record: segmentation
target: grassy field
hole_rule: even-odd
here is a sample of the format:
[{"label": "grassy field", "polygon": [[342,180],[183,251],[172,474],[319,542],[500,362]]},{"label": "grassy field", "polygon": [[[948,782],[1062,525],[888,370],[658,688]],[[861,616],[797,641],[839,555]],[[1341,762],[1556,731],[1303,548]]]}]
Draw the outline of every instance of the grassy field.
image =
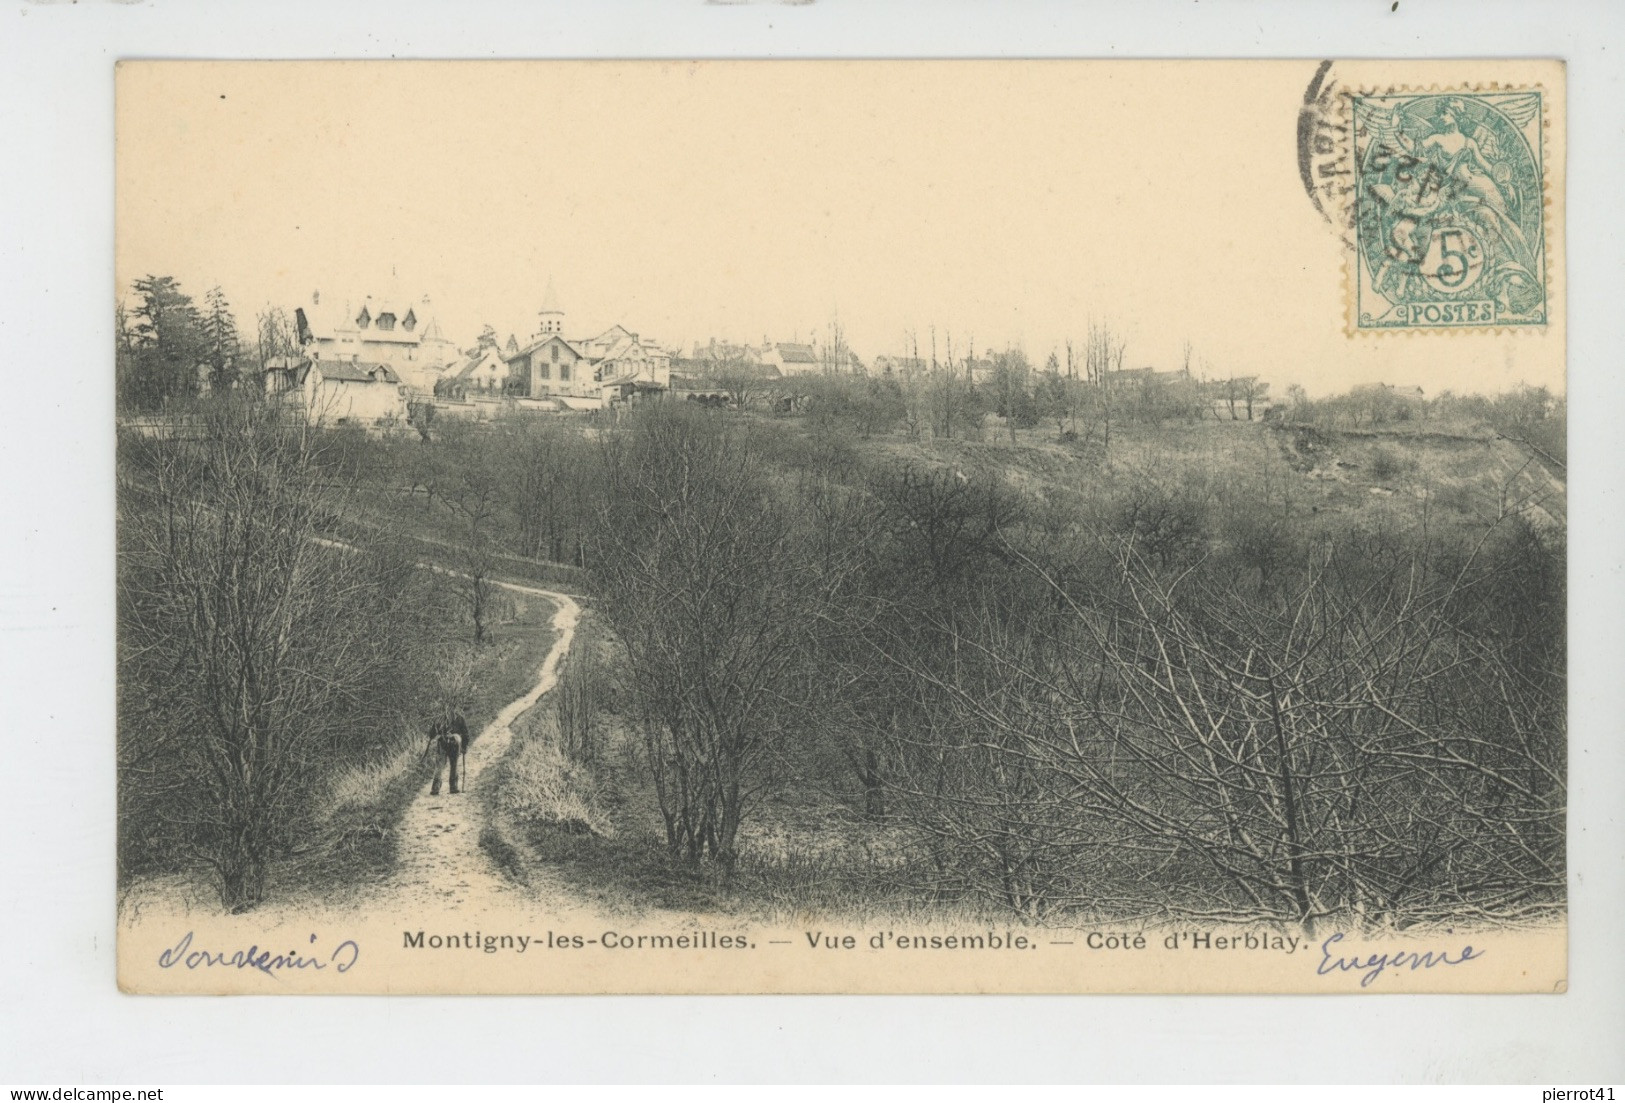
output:
[{"label": "grassy field", "polygon": [[[1333,430],[1280,424],[1215,421],[1115,428],[1110,449],[1057,442],[1053,429],[1020,429],[1014,444],[1003,431],[984,433],[985,440],[937,439],[911,443],[897,434],[853,443],[861,456],[899,463],[944,463],[960,467],[987,466],[1001,470],[1014,486],[1040,493],[1105,489],[1143,477],[1187,482],[1217,497],[1258,489],[1267,482],[1297,500],[1310,515],[1325,513],[1348,520],[1405,516],[1421,521],[1426,506],[1446,511],[1446,520],[1486,520],[1510,502],[1531,507],[1545,523],[1563,524],[1566,517],[1563,475],[1525,447],[1482,429],[1459,425],[1417,425],[1400,429]],[[1395,497],[1401,501],[1396,508],[1384,504]]]}]

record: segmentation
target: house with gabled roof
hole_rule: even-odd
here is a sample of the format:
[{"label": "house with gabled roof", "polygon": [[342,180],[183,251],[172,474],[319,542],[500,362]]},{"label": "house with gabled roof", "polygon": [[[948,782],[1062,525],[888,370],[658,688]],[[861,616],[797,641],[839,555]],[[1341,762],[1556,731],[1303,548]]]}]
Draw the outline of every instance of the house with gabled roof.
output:
[{"label": "house with gabled roof", "polygon": [[765,343],[757,358],[762,365],[775,369],[780,376],[806,374],[866,374],[864,363],[843,343],[804,343],[798,342]]},{"label": "house with gabled roof", "polygon": [[479,396],[500,396],[510,391],[510,368],[503,355],[493,344],[481,344],[461,361],[448,368],[433,388],[437,396],[461,399]]},{"label": "house with gabled roof", "polygon": [[562,397],[597,397],[590,366],[582,349],[556,333],[538,335],[517,351],[504,355],[508,378],[512,380],[514,393],[533,398]]},{"label": "house with gabled roof", "polygon": [[874,358],[875,373],[882,375],[914,375],[929,372],[930,364],[920,357],[893,356],[881,354]]},{"label": "house with gabled roof", "polygon": [[619,324],[585,340],[565,337],[566,317],[550,279],[538,315],[537,331],[521,346],[516,340],[504,355],[512,394],[534,399],[554,398],[594,405],[622,400],[636,393],[664,391],[670,387],[670,352]]},{"label": "house with gabled roof", "polygon": [[619,401],[638,395],[668,390],[670,386],[671,353],[656,343],[618,325],[585,343],[602,398],[606,402]]},{"label": "house with gabled roof", "polygon": [[713,337],[706,342],[696,342],[691,356],[684,359],[699,362],[707,362],[719,365],[762,364],[772,345],[764,338],[761,346],[720,341]]},{"label": "house with gabled roof", "polygon": [[356,360],[314,360],[309,357],[272,357],[266,364],[263,383],[266,396],[289,406],[315,424],[376,426],[406,420],[406,385],[389,364]]},{"label": "house with gabled roof", "polygon": [[785,343],[772,343],[764,352],[763,359],[764,364],[778,369],[781,375],[803,374],[817,372],[822,370],[818,357],[812,345],[795,342]]}]

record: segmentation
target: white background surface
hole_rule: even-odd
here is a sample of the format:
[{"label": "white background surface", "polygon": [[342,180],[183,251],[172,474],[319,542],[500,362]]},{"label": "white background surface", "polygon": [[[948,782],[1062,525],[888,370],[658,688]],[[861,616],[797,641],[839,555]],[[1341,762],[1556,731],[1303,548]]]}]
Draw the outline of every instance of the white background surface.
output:
[{"label": "white background surface", "polygon": [[[1620,462],[1625,296],[1621,278],[1622,124],[1621,5],[1501,3],[1173,3],[1089,7],[1054,2],[713,4],[681,0],[572,6],[510,2],[84,3],[0,8],[0,368],[6,416],[0,420],[0,674],[4,755],[0,789],[0,1083],[14,1086],[311,1081],[1255,1081],[1519,1081],[1557,1084],[1625,1080],[1625,971],[1622,967],[1622,708]],[[171,999],[122,997],[114,987],[112,277],[112,65],[119,57],[1420,56],[1556,56],[1568,59],[1571,502],[1571,988],[1565,997],[1085,998],[537,998]]]}]

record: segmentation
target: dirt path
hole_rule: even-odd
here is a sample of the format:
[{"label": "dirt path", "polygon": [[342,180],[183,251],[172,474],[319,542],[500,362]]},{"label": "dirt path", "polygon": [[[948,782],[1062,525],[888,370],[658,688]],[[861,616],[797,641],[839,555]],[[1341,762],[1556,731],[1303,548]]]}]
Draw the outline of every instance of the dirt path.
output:
[{"label": "dirt path", "polygon": [[552,622],[557,636],[540,669],[537,682],[522,696],[509,703],[471,742],[465,763],[467,777],[462,794],[431,796],[426,789],[408,809],[398,825],[398,859],[395,874],[367,894],[366,909],[381,908],[405,915],[426,907],[438,910],[511,907],[524,898],[524,890],[503,876],[479,844],[484,824],[480,796],[493,768],[507,752],[513,740],[512,724],[557,683],[559,664],[571,645],[581,608],[566,594],[512,583],[495,582],[509,591],[548,599],[558,606]]}]

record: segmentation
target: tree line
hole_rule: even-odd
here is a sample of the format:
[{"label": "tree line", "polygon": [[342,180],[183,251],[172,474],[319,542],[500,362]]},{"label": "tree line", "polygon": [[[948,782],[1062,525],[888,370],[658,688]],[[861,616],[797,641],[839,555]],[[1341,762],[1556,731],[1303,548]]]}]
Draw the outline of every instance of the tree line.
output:
[{"label": "tree line", "polygon": [[1055,440],[1110,451],[1112,427],[1155,426],[1214,418],[1249,421],[1262,417],[1269,398],[1269,384],[1255,376],[1204,379],[1188,346],[1180,371],[1125,370],[1126,341],[1107,323],[1091,324],[1085,337],[1051,353],[1042,367],[1036,367],[1016,348],[975,356],[956,351],[951,335],[944,334],[940,350],[934,331],[923,356],[917,342],[901,366],[883,374],[863,375],[830,371],[776,377],[738,354],[700,363],[692,385],[724,395],[734,408],[803,414],[820,424],[868,438],[901,429],[909,439],[987,439],[992,418],[1013,443],[1019,431],[1053,427]]},{"label": "tree line", "polygon": [[1543,386],[1520,385],[1498,395],[1460,394],[1447,390],[1429,398],[1418,393],[1403,394],[1390,387],[1370,385],[1356,387],[1345,393],[1311,400],[1300,386],[1288,387],[1286,417],[1293,422],[1326,428],[1363,430],[1448,428],[1487,429],[1529,447],[1548,460],[1562,466],[1566,461],[1566,398]]}]

